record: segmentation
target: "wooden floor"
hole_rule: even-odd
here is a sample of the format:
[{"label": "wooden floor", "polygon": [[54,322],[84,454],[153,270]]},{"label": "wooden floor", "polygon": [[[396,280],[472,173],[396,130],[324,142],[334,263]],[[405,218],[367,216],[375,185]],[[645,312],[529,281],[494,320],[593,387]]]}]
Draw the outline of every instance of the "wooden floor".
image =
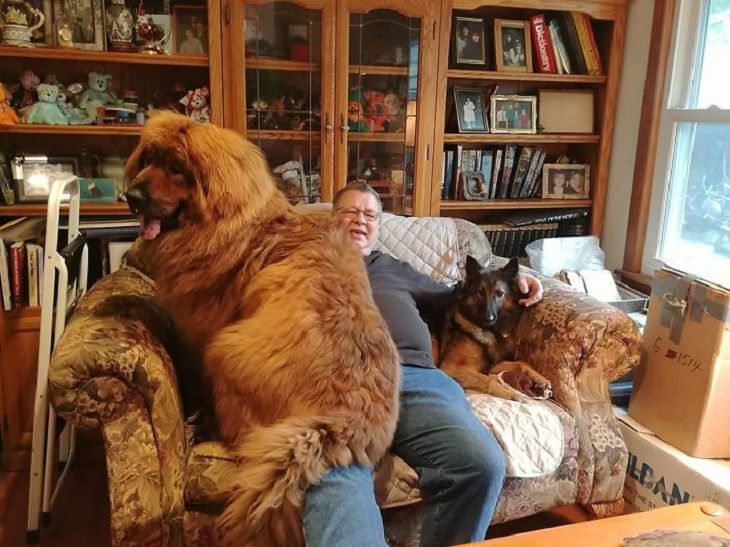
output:
[{"label": "wooden floor", "polygon": [[[71,470],[54,509],[50,526],[42,530],[38,547],[106,547],[110,545],[109,522],[109,510],[107,496],[105,468],[103,457],[87,455]],[[28,494],[28,473],[8,473],[0,487],[0,547],[25,547]],[[491,527],[487,538],[502,537],[520,532],[580,522],[587,520],[585,512],[579,506],[566,506],[515,521]]]}]

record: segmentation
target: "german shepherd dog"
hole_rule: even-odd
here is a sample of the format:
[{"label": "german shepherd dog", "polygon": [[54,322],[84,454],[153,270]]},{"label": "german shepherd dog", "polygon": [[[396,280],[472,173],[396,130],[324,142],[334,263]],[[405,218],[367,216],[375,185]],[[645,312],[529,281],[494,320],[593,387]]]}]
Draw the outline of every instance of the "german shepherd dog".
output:
[{"label": "german shepherd dog", "polygon": [[520,292],[517,285],[518,261],[515,257],[502,269],[494,270],[483,269],[474,257],[468,256],[466,263],[466,278],[457,289],[453,299],[446,309],[440,343],[440,368],[454,379],[466,390],[474,390],[510,400],[523,400],[528,396],[550,397],[552,384],[527,363],[513,360],[516,345],[512,335],[524,308],[519,305]]}]

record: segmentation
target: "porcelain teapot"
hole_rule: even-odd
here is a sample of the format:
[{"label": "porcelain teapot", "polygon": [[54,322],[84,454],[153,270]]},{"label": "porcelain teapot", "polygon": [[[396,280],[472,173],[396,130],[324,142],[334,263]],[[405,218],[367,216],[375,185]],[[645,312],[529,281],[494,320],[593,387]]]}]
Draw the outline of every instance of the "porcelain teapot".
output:
[{"label": "porcelain teapot", "polygon": [[4,0],[0,6],[0,22],[1,44],[6,45],[26,47],[35,47],[31,40],[33,32],[43,26],[45,22],[45,16],[40,10],[34,7],[28,2],[20,0]]}]

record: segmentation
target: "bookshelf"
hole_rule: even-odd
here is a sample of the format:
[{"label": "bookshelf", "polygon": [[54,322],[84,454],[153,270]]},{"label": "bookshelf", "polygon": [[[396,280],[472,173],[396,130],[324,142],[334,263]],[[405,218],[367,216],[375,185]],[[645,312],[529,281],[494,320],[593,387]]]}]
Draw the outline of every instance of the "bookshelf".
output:
[{"label": "bookshelf", "polygon": [[[627,0],[446,0],[441,3],[437,104],[434,122],[434,162],[431,189],[431,214],[463,217],[480,224],[488,223],[502,215],[512,212],[558,208],[589,209],[590,221],[586,232],[600,237],[603,223],[619,70],[624,40]],[[545,150],[547,162],[560,156],[567,156],[572,162],[590,165],[590,192],[587,199],[544,199],[535,196],[507,199],[489,199],[481,201],[466,201],[454,193],[448,199],[441,194],[446,170],[444,150],[494,150],[515,144],[517,152],[524,146]],[[532,134],[460,133],[455,125],[453,90],[454,86],[488,89],[496,86],[498,95],[538,96],[539,90],[583,90],[593,93],[594,129],[592,133],[557,133],[539,132]],[[529,21],[532,16],[544,14],[548,23],[552,18],[561,21],[564,13],[575,11],[588,15],[603,70],[597,73],[586,65],[585,73],[562,74],[539,71],[537,55],[534,50],[534,38],[529,36],[533,49],[532,71],[499,70],[495,58],[495,20]],[[456,62],[454,33],[457,29],[457,16],[484,20],[486,62],[482,65],[466,65]]]}]

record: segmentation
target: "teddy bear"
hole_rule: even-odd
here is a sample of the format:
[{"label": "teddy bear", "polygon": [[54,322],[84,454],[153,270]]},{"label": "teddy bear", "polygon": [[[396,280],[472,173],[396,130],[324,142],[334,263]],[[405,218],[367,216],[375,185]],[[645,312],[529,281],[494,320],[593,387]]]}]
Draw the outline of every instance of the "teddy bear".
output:
[{"label": "teddy bear", "polygon": [[365,90],[364,95],[367,102],[366,115],[366,121],[370,127],[371,131],[378,132],[386,131],[390,119],[385,102],[385,92],[376,90]]},{"label": "teddy bear", "polygon": [[35,124],[64,125],[68,125],[68,120],[56,102],[59,93],[58,86],[47,84],[40,84],[37,89],[39,101],[31,106],[28,116],[28,123]]},{"label": "teddy bear", "polygon": [[73,103],[70,99],[67,89],[64,86],[58,85],[59,90],[56,102],[68,121],[70,125],[84,125],[91,124],[94,120],[94,118],[89,117],[85,110],[73,106]]},{"label": "teddy bear", "polygon": [[9,104],[10,95],[9,93],[2,83],[0,83],[0,125],[4,124],[7,125],[19,123],[19,119],[17,114],[13,108]]},{"label": "teddy bear", "polygon": [[188,91],[186,95],[178,101],[185,106],[185,114],[190,117],[195,121],[202,122],[210,122],[210,111],[207,100],[210,95],[209,88],[205,87]]},{"label": "teddy bear", "polygon": [[389,122],[387,127],[387,131],[392,132],[403,131],[404,114],[402,110],[403,103],[400,97],[395,93],[391,91],[386,94],[384,98],[384,102],[389,118]]},{"label": "teddy bear", "polygon": [[84,109],[90,118],[96,119],[97,115],[97,111],[100,106],[120,106],[122,103],[108,87],[112,79],[111,75],[94,72],[90,72],[88,78],[88,87],[81,95],[79,102],[79,106]]}]

